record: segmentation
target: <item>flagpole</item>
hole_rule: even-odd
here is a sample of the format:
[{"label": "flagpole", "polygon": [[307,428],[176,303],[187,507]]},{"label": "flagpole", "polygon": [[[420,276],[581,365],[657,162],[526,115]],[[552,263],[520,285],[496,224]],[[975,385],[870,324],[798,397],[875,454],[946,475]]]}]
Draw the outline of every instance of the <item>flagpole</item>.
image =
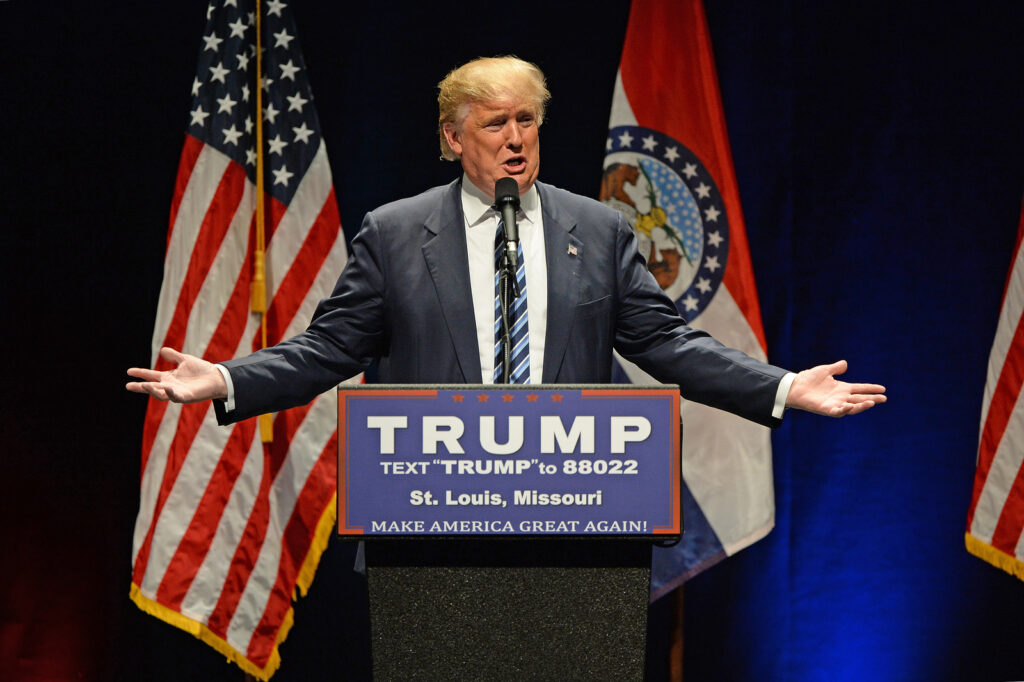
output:
[{"label": "flagpole", "polygon": [[684,624],[684,585],[680,585],[666,597],[671,600],[670,605],[670,632],[669,657],[669,681],[674,682],[683,682]]},{"label": "flagpole", "polygon": [[[256,113],[255,117],[256,145],[256,211],[254,269],[250,290],[250,311],[260,315],[261,337],[261,348],[267,348],[267,298],[265,272],[265,247],[264,174],[264,159],[262,113],[262,33],[260,0],[256,0],[255,6],[256,54]],[[257,419],[262,443],[273,442],[273,420],[271,414],[262,414]]]}]

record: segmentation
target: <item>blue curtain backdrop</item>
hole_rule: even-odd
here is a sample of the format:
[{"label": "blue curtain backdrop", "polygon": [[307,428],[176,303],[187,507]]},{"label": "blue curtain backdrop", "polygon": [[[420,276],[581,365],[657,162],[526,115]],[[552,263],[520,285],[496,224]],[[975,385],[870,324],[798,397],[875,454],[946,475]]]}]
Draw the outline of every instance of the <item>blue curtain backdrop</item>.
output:
[{"label": "blue curtain backdrop", "polygon": [[[963,547],[985,370],[1024,190],[1024,110],[1022,87],[1024,10],[1020,2],[827,2],[707,0],[707,10],[772,362],[795,369],[846,357],[853,378],[887,383],[892,402],[863,416],[837,421],[792,413],[774,436],[778,526],[766,539],[692,580],[685,588],[686,680],[983,680],[1024,678],[1024,584],[968,555]],[[16,680],[105,679],[242,679],[216,652],[135,609],[127,599],[144,401],[122,390],[124,367],[146,363],[162,265],[168,211],[205,12],[202,0],[154,3],[0,1],[3,156],[0,172],[0,284],[4,297],[0,496],[5,554],[0,570],[0,678]],[[437,160],[435,85],[448,69],[476,55],[514,53],[539,63],[555,96],[543,128],[543,180],[583,194],[597,194],[611,93],[628,12],[628,1],[476,5],[296,3],[295,15],[329,152],[346,235],[352,237],[367,209],[454,178],[456,167]],[[366,680],[369,665],[365,605],[347,546],[331,545],[309,597],[300,602],[276,681],[315,679],[332,669]],[[663,679],[665,607],[657,604],[652,616],[651,679]]]}]

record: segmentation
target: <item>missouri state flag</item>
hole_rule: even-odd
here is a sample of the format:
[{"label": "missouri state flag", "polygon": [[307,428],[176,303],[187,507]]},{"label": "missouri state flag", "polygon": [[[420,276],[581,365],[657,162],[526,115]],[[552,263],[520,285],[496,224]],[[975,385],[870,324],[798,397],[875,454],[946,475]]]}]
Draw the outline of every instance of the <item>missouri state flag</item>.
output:
[{"label": "missouri state flag", "polygon": [[[631,223],[651,272],[687,322],[707,331],[723,343],[765,361],[766,347],[747,240],[705,15],[700,1],[634,0],[613,95],[600,198],[623,213]],[[765,536],[774,525],[774,501],[769,430],[728,413],[683,400],[683,503],[685,534],[679,546],[655,549],[652,576],[652,599],[664,595],[695,574]],[[617,380],[650,383],[652,379],[626,360],[617,357]]]}]

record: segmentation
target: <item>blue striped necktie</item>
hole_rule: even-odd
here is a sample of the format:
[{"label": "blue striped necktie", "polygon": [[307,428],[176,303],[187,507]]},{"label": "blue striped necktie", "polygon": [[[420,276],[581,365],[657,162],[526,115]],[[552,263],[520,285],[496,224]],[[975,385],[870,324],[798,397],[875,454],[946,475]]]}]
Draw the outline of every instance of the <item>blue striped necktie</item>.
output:
[{"label": "blue striped necktie", "polygon": [[[510,305],[509,312],[511,347],[511,369],[508,384],[527,384],[530,378],[529,337],[527,306],[527,290],[525,278],[525,264],[521,242],[518,244],[516,277],[520,294]],[[495,243],[495,326],[495,345],[493,383],[499,383],[502,378],[504,355],[504,340],[502,330],[502,322],[500,292],[500,268],[505,246],[503,222],[499,217]]]}]

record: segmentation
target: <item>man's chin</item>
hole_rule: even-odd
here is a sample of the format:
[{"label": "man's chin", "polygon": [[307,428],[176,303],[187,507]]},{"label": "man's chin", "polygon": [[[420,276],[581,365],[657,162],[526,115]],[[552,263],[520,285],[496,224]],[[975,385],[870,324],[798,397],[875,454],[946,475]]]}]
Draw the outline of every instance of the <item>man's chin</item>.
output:
[{"label": "man's chin", "polygon": [[482,178],[475,178],[467,173],[467,178],[479,189],[493,198],[495,194],[495,185],[498,180],[506,177],[514,179],[518,184],[520,194],[524,193],[530,189],[536,180],[537,172],[530,173],[527,168],[519,172],[510,172],[506,169],[502,168],[502,172],[494,177]]},{"label": "man's chin", "polygon": [[535,182],[537,175],[536,173],[530,174],[525,168],[517,172],[510,172],[506,170],[504,177],[509,177],[515,180],[519,186],[519,190],[521,194],[529,190]]}]

